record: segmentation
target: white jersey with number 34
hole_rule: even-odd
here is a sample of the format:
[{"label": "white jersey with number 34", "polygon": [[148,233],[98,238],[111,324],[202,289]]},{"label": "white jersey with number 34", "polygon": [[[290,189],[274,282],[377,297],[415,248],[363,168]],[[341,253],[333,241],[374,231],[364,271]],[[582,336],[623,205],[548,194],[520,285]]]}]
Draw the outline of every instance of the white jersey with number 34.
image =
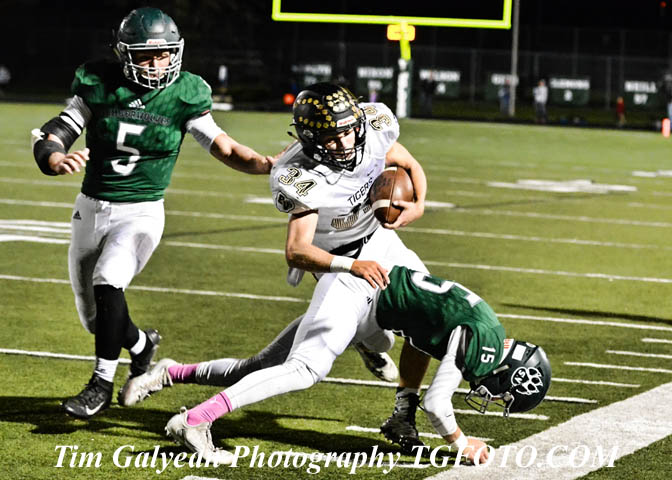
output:
[{"label": "white jersey with number 34", "polygon": [[334,170],[317,162],[305,155],[299,142],[290,146],[273,168],[270,179],[272,194],[277,210],[288,213],[299,213],[312,210],[317,211],[319,216],[313,244],[328,251],[373,233],[380,225],[373,215],[368,199],[368,192],[373,182],[385,167],[385,156],[399,136],[399,126],[396,118],[387,106],[381,103],[363,103],[359,105],[365,113],[366,142],[362,162],[351,172],[344,170]]}]

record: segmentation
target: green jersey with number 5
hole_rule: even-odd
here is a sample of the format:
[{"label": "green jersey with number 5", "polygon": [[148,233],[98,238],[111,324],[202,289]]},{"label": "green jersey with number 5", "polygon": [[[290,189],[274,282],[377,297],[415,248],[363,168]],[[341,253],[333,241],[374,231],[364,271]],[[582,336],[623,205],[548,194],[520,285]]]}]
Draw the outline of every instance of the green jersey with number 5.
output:
[{"label": "green jersey with number 5", "polygon": [[87,164],[81,192],[97,199],[119,202],[151,201],[161,199],[170,182],[171,175],[185,134],[187,121],[209,112],[212,103],[210,87],[198,76],[183,71],[175,82],[165,89],[149,90],[131,83],[125,79],[118,62],[98,61],[85,64],[77,69],[71,89],[72,93],[82,98],[92,113],[86,132],[86,143],[90,150],[90,159]]},{"label": "green jersey with number 5", "polygon": [[409,339],[413,346],[440,360],[445,355],[451,333],[458,326],[470,329],[472,336],[465,354],[463,372],[464,378],[470,381],[488,374],[499,364],[503,352],[504,330],[491,307],[477,295],[461,285],[421,272],[410,270],[404,267],[395,266],[389,273],[390,283],[387,288],[380,293],[376,309],[376,318],[380,327],[394,332]]}]

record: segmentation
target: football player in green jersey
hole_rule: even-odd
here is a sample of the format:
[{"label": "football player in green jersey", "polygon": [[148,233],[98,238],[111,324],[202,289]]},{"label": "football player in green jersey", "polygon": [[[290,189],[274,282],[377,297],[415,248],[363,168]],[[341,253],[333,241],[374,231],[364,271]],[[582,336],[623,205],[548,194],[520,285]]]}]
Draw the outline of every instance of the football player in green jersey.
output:
[{"label": "football player in green jersey", "polygon": [[[374,351],[388,351],[394,343],[394,334],[404,337],[416,348],[441,362],[424,399],[424,408],[432,424],[445,441],[473,463],[484,463],[489,451],[481,440],[466,437],[456,422],[451,400],[462,379],[469,381],[471,389],[465,398],[468,404],[483,414],[491,403],[502,408],[504,416],[532,409],[540,403],[550,387],[551,368],[543,348],[532,344],[505,338],[505,331],[490,306],[477,295],[459,284],[401,266],[394,266],[389,272],[390,282],[386,289],[374,288],[365,280],[343,273],[329,273],[318,283],[309,306],[283,359],[247,375],[225,390],[190,410],[184,409],[169,420],[165,430],[179,443],[219,463],[230,463],[234,455],[214,447],[209,432],[211,422],[231,411],[276,395],[307,388],[320,381],[328,374],[335,359],[352,343],[361,342]],[[174,383],[203,383],[215,385],[229,385],[226,368],[231,358],[186,365],[164,358],[154,368],[133,380],[134,403]],[[211,372],[220,372],[220,378],[214,378]],[[419,453],[411,447],[408,453]]]},{"label": "football player in green jersey", "polygon": [[[113,47],[117,61],[91,61],[78,68],[72,85],[73,98],[63,112],[32,133],[34,156],[41,171],[47,175],[71,174],[85,170],[81,191],[75,202],[72,219],[72,237],[69,253],[69,273],[79,317],[86,330],[95,334],[96,364],[92,378],[81,393],[63,402],[63,409],[72,416],[87,419],[109,406],[112,395],[113,379],[122,347],[128,349],[131,357],[130,378],[138,376],[147,370],[161,337],[154,329],[140,331],[131,320],[123,291],[143,268],[160,241],[164,225],[163,197],[170,180],[184,136],[188,132],[213,156],[231,168],[250,174],[268,174],[275,160],[238,143],[219,128],[210,113],[212,101],[210,87],[201,77],[181,70],[184,42],[172,18],[157,8],[138,8],[124,18],[116,34]],[[87,148],[67,153],[85,128]]]}]

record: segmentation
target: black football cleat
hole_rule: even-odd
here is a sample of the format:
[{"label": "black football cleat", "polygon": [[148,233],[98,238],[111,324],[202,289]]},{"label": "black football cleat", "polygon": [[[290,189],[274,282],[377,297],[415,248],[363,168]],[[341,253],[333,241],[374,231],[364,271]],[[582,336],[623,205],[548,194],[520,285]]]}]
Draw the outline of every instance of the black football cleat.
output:
[{"label": "black football cleat", "polygon": [[418,450],[413,447],[418,447],[425,446],[424,442],[420,440],[415,423],[415,414],[420,401],[418,394],[410,394],[396,400],[393,414],[384,422],[380,428],[382,434],[390,441],[399,445],[403,454],[416,455]]},{"label": "black football cleat", "polygon": [[63,408],[68,415],[77,418],[87,420],[109,407],[112,398],[113,384],[99,377],[94,374],[83,390],[76,396],[66,399],[62,404]]},{"label": "black football cleat", "polygon": [[137,355],[131,355],[131,362],[129,375],[129,379],[142,375],[149,369],[152,360],[158,348],[161,338],[158,332],[154,329],[149,329],[145,331],[146,337],[146,346],[141,353]]}]

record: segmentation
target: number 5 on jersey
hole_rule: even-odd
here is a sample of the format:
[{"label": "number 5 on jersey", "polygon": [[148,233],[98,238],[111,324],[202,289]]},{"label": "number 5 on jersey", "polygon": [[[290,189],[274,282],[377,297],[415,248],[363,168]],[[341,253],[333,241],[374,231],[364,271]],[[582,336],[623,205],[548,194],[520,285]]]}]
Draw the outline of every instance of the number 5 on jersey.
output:
[{"label": "number 5 on jersey", "polygon": [[145,130],[146,126],[120,122],[117,138],[117,150],[130,153],[131,154],[125,164],[120,163],[124,160],[115,160],[111,161],[113,170],[123,176],[127,176],[133,171],[140,156],[140,151],[124,144],[127,135],[139,135]]}]

